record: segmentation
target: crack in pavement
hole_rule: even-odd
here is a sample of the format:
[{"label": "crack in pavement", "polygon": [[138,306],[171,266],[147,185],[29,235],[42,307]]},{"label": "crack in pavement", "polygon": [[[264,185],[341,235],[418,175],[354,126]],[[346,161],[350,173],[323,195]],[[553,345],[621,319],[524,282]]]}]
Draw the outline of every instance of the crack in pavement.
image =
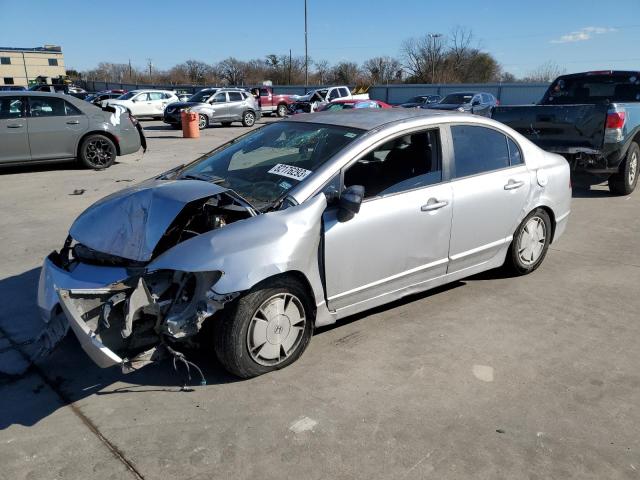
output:
[{"label": "crack in pavement", "polygon": [[[112,454],[118,460],[129,470],[136,479],[141,480],[145,480],[143,475],[139,472],[135,465],[108,439],[102,434],[98,428],[65,393],[61,391],[58,387],[44,372],[39,366],[34,363],[28,369],[37,374],[42,380],[58,397],[64,406],[68,406],[74,414],[98,439]],[[0,327],[0,334],[10,342],[12,346],[25,360],[30,361],[28,356],[22,349],[20,344],[16,342]]]}]

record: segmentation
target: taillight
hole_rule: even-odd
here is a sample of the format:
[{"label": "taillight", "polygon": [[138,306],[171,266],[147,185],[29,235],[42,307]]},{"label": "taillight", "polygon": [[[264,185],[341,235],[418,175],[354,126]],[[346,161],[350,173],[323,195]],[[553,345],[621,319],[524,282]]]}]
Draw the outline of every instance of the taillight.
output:
[{"label": "taillight", "polygon": [[608,113],[606,123],[606,129],[622,129],[625,122],[626,112],[622,111],[612,112]]}]

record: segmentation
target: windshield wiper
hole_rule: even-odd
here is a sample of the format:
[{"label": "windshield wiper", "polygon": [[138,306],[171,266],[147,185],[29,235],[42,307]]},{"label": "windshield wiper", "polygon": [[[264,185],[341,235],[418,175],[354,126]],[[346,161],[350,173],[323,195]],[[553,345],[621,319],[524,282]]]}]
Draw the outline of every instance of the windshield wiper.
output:
[{"label": "windshield wiper", "polygon": [[223,177],[207,175],[202,173],[187,173],[180,176],[179,179],[192,179],[210,182],[213,183],[220,183],[225,181]]}]

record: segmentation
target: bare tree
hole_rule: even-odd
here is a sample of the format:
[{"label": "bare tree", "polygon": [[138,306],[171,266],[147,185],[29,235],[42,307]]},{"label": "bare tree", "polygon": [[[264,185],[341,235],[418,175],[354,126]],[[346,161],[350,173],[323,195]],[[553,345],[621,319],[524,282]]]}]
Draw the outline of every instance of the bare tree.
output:
[{"label": "bare tree", "polygon": [[315,62],[315,74],[317,78],[317,82],[319,85],[323,85],[327,83],[329,79],[331,67],[327,59],[323,59]]},{"label": "bare tree", "polygon": [[535,82],[550,82],[562,74],[566,73],[566,70],[555,63],[551,61],[548,61],[541,65],[540,65],[528,73],[523,79],[524,81]]},{"label": "bare tree", "polygon": [[331,72],[333,77],[332,81],[336,83],[347,84],[353,84],[357,83],[360,78],[360,70],[357,64],[353,62],[347,62],[343,61],[334,66]]},{"label": "bare tree", "polygon": [[431,34],[427,34],[422,37],[406,39],[403,43],[401,49],[402,58],[404,62],[404,67],[410,72],[410,80],[419,82],[434,83],[440,68],[444,62],[445,52],[445,44],[440,36]]},{"label": "bare tree", "polygon": [[368,76],[369,83],[374,84],[389,83],[395,81],[401,68],[400,62],[396,59],[388,56],[381,56],[369,59],[364,62],[362,68],[363,72]]},{"label": "bare tree", "polygon": [[215,68],[219,76],[229,85],[243,85],[247,71],[247,64],[233,57],[230,57],[218,63]]}]

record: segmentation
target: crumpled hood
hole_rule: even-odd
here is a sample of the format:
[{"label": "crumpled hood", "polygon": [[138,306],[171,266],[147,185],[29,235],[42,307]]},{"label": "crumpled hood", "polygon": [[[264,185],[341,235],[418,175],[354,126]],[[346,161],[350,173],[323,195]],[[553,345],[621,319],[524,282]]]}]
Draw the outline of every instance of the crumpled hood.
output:
[{"label": "crumpled hood", "polygon": [[213,196],[226,191],[223,187],[200,180],[157,180],[153,179],[110,195],[96,202],[82,213],[71,226],[70,233],[75,240],[94,250],[136,261],[149,261],[157,244],[170,225],[186,204],[196,200]]}]

